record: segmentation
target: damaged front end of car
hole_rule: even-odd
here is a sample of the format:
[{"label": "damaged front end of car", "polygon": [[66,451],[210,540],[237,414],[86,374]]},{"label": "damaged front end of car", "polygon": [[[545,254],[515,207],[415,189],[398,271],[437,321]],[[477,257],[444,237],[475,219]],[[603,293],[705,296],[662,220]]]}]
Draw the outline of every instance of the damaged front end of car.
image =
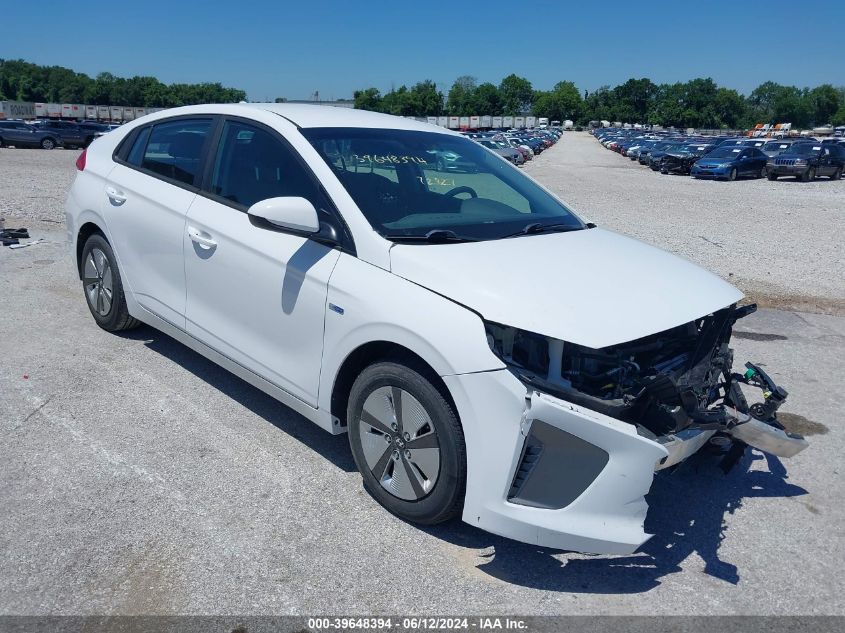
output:
[{"label": "damaged front end of car", "polygon": [[[679,326],[635,340],[599,349],[594,349],[495,323],[485,322],[489,346],[528,388],[633,425],[639,435],[663,446],[668,454],[655,465],[656,470],[668,468],[684,460],[709,442],[724,448],[723,467],[727,470],[737,461],[748,446],[782,457],[791,457],[808,446],[804,437],[787,432],[777,420],[777,410],[786,401],[787,393],[756,365],[747,362],[744,373],[733,372],[733,351],[729,346],[733,325],[740,319],[754,312],[756,304],[739,307],[733,305]],[[741,385],[759,388],[763,399],[749,406]]]}]

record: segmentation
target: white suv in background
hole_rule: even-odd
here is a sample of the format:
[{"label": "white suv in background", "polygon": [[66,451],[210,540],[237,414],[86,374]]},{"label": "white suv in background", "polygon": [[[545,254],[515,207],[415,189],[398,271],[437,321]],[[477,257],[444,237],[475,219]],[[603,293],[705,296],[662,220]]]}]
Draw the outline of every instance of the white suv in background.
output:
[{"label": "white suv in background", "polygon": [[[673,255],[582,221],[553,195],[503,159],[459,134],[404,118],[324,106],[241,104],[185,107],[148,115],[96,140],[77,162],[78,173],[67,202],[67,225],[84,293],[95,322],[110,332],[144,323],[163,331],[271,395],[331,433],[346,433],[367,490],[388,510],[408,520],[431,524],[460,514],[466,522],[501,535],[544,546],[593,552],[630,552],[644,542],[645,501],[655,470],[676,464],[716,437],[720,444],[745,442],[786,457],[802,449],[806,442],[781,430],[774,413],[787,395],[754,365],[741,375],[731,372],[730,326],[754,307],[736,307],[742,293],[717,277]],[[749,407],[739,388],[741,382],[764,388],[763,400]],[[462,169],[436,169],[445,154],[457,156]]]}]

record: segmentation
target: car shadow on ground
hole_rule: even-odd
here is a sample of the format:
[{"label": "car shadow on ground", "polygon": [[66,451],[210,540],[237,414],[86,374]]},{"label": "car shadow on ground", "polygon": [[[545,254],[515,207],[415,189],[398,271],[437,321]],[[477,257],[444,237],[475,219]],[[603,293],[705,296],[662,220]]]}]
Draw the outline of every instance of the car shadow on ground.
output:
[{"label": "car shadow on ground", "polygon": [[332,435],[268,395],[164,333],[147,326],[118,333],[128,339],[143,341],[148,348],[178,364],[211,386],[279,429],[313,450],[345,472],[356,471],[346,435]]},{"label": "car shadow on ground", "polygon": [[[729,473],[725,474],[720,467],[720,457],[703,451],[689,459],[671,472],[658,473],[647,498],[649,510],[645,525],[646,532],[655,535],[634,554],[626,556],[586,556],[525,544],[488,533],[457,520],[431,527],[417,527],[434,537],[464,548],[484,551],[477,569],[504,582],[550,591],[605,594],[642,593],[658,586],[662,577],[681,571],[681,563],[694,553],[704,561],[706,574],[735,585],[740,579],[740,569],[719,557],[720,544],[730,534],[725,522],[726,516],[740,510],[746,498],[765,497],[777,498],[803,496],[806,490],[789,482],[786,469],[778,458],[749,449]],[[210,385],[311,449],[345,472],[356,471],[346,435],[331,435],[266,394],[165,334],[148,326],[123,333],[124,338],[143,341],[148,348],[177,363]]]},{"label": "car shadow on ground", "polygon": [[542,590],[581,593],[612,594],[645,592],[659,585],[662,577],[681,571],[681,563],[695,553],[705,562],[705,573],[731,584],[739,583],[740,569],[719,556],[720,544],[731,533],[725,522],[726,516],[740,510],[745,499],[757,497],[792,497],[807,494],[806,490],[789,482],[785,468],[778,458],[749,450],[728,474],[722,473],[717,456],[703,452],[692,457],[672,472],[657,474],[648,497],[649,510],[644,529],[654,536],[635,553],[627,556],[586,556],[533,546],[494,536],[462,523],[454,522],[442,527],[426,528],[427,532],[463,547],[492,550],[483,554],[478,569],[502,581]]}]

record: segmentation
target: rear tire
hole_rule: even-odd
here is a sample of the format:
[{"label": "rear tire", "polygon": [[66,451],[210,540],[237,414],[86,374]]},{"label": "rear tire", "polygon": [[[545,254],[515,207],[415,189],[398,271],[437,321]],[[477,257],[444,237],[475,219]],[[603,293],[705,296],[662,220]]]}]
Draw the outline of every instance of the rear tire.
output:
[{"label": "rear tire", "polygon": [[48,137],[41,140],[40,147],[45,150],[50,150],[55,149],[56,145],[55,141],[51,138]]},{"label": "rear tire", "polygon": [[347,411],[348,434],[351,450],[366,489],[384,508],[404,520],[428,525],[444,522],[459,515],[462,507],[466,483],[466,452],[464,436],[456,413],[444,394],[427,378],[425,369],[384,360],[369,366],[358,376],[351,389]]},{"label": "rear tire", "polygon": [[94,234],[89,237],[83,248],[80,269],[86,302],[95,321],[103,330],[113,332],[130,329],[139,326],[140,322],[129,314],[121,279],[114,254],[108,241],[101,234]]}]

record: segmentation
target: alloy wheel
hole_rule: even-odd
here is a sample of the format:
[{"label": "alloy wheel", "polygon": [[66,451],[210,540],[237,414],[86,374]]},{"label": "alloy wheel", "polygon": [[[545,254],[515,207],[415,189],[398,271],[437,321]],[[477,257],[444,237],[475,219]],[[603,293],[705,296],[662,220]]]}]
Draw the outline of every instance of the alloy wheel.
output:
[{"label": "alloy wheel", "polygon": [[102,316],[108,315],[112,307],[113,293],[113,277],[111,267],[105,254],[100,248],[92,248],[85,262],[83,274],[83,281],[87,298],[92,309]]},{"label": "alloy wheel", "polygon": [[416,501],[430,494],[437,482],[440,469],[440,447],[439,440],[430,416],[421,403],[407,391],[395,386],[386,386],[375,389],[366,399],[361,412],[359,435],[366,464],[379,484],[393,496],[408,501]]}]

